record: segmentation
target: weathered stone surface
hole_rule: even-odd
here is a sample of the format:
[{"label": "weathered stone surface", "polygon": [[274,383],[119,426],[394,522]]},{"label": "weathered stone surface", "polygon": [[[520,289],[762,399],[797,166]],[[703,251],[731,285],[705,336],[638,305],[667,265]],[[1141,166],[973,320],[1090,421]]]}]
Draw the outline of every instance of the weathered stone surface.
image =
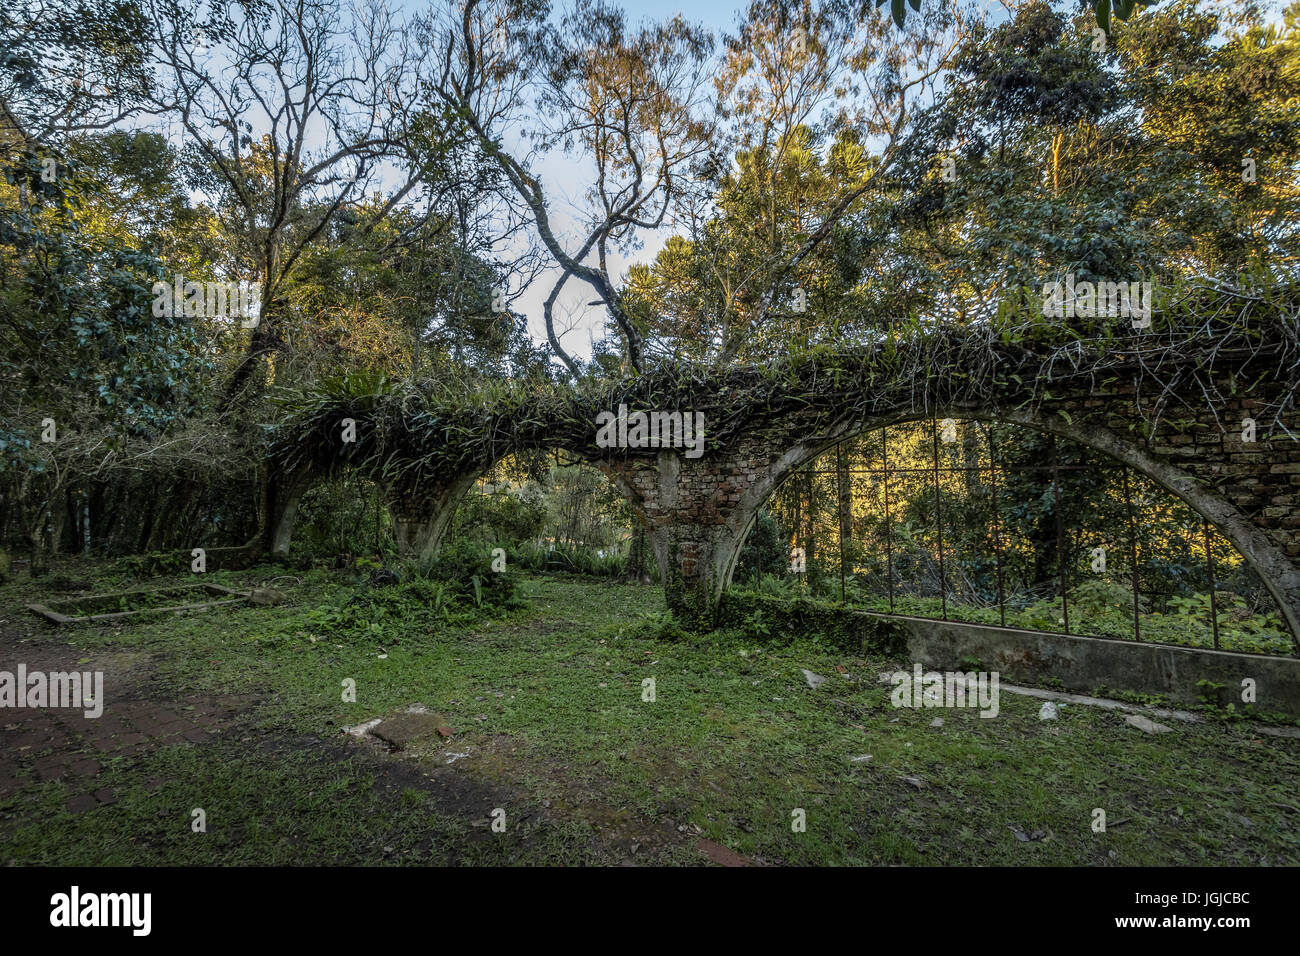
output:
[{"label": "weathered stone surface", "polygon": [[[1163,694],[1174,707],[1200,704],[1204,690],[1197,683],[1205,679],[1230,687],[1240,687],[1243,679],[1250,678],[1268,694],[1260,709],[1300,717],[1300,658],[1269,656],[1122,640],[1000,628],[968,623],[903,617],[897,620],[907,631],[905,659],[921,662],[927,670],[961,670],[962,659],[979,658],[989,670],[1000,672],[1000,692],[1009,692],[1009,684],[1030,684],[1051,681],[1063,690],[1087,693],[1099,687]],[[1083,704],[1086,699],[1022,687],[1018,692],[1060,701]],[[1155,717],[1180,717],[1153,711]]]},{"label": "weathered stone surface", "polygon": [[1171,732],[1173,729],[1167,726],[1153,721],[1141,715],[1133,714],[1124,716],[1125,723],[1148,733],[1158,734]]},{"label": "weathered stone surface", "polygon": [[252,590],[249,594],[248,600],[250,604],[262,606],[271,606],[287,603],[288,597],[282,592],[272,588],[260,587]]},{"label": "weathered stone surface", "polygon": [[[1152,387],[1137,373],[1122,372],[1101,386],[1090,373],[1054,378],[1051,397],[1045,397],[1031,380],[998,382],[992,391],[969,382],[965,369],[941,368],[923,388],[882,383],[883,393],[864,406],[849,375],[843,395],[822,389],[809,401],[806,382],[794,393],[779,390],[764,400],[781,414],[755,414],[720,438],[707,439],[701,458],[691,458],[674,449],[599,451],[590,445],[594,435],[564,435],[535,421],[528,437],[504,442],[463,472],[423,478],[418,485],[385,487],[399,547],[404,553],[433,554],[464,491],[500,457],[520,444],[560,444],[599,467],[626,497],[651,539],[670,607],[686,614],[715,610],[729,582],[752,519],[774,491],[792,472],[846,439],[896,424],[933,418],[1006,422],[1054,434],[1104,453],[1190,503],[1234,545],[1272,593],[1293,633],[1300,634],[1300,496],[1300,441],[1300,412],[1293,407],[1275,415],[1290,385],[1268,355],[1260,355],[1217,366],[1204,382],[1189,374],[1166,388]],[[320,474],[287,474],[273,508],[274,551],[286,551],[299,496]],[[702,389],[679,396],[684,406],[707,410],[706,435],[729,414],[727,404],[737,393]],[[1243,441],[1243,421],[1260,417],[1255,441]]]},{"label": "weathered stone surface", "polygon": [[448,737],[452,734],[441,716],[431,713],[405,713],[384,720],[370,731],[372,735],[388,743],[398,749],[403,749],[421,740],[436,736]]}]

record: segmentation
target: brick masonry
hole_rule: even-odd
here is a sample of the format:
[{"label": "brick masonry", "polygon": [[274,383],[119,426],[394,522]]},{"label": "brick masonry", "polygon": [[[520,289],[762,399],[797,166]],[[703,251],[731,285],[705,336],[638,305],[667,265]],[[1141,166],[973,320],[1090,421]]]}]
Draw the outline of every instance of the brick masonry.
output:
[{"label": "brick masonry", "polygon": [[[1245,557],[1272,592],[1294,633],[1300,634],[1300,445],[1300,418],[1276,368],[1248,360],[1207,382],[1174,369],[1165,375],[1174,382],[1158,391],[1138,387],[1151,376],[1115,372],[1099,383],[1086,370],[1050,383],[1051,398],[1033,381],[1006,388],[992,399],[967,400],[963,393],[977,391],[960,373],[945,373],[917,385],[893,382],[864,402],[862,381],[849,382],[841,396],[819,384],[812,400],[802,391],[770,396],[765,413],[734,427],[736,393],[710,385],[700,386],[696,408],[705,410],[706,421],[732,421],[722,440],[707,441],[700,459],[667,450],[600,450],[565,433],[561,424],[549,437],[541,428],[526,443],[560,445],[594,463],[622,490],[651,535],[671,607],[714,608],[728,584],[752,517],[790,472],[857,432],[924,418],[985,419],[1019,424],[1062,436],[1112,456],[1176,494],[1211,521]],[[389,494],[400,546],[408,553],[433,553],[462,495],[491,462],[455,477]],[[293,516],[291,507],[276,523],[276,551],[287,549]],[[1258,416],[1255,442],[1242,441],[1243,419]],[[675,408],[690,409],[693,397],[676,393]],[[1264,408],[1286,407],[1281,417],[1263,414]],[[293,492],[299,496],[309,483],[297,480]]]}]

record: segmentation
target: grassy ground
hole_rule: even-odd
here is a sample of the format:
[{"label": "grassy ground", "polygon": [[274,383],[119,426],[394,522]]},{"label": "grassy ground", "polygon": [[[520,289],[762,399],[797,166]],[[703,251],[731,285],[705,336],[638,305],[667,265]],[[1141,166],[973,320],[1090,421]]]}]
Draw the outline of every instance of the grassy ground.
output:
[{"label": "grassy ground", "polygon": [[[203,742],[171,739],[106,756],[92,782],[42,779],[31,767],[43,757],[39,743],[10,748],[23,729],[24,711],[2,711],[10,786],[0,797],[0,860],[18,864],[523,863],[706,863],[701,837],[766,863],[967,865],[1300,864],[1296,789],[1300,774],[1300,740],[1261,736],[1249,725],[1177,724],[1174,733],[1148,736],[1109,711],[1067,706],[1058,721],[1039,721],[1040,702],[1003,693],[995,720],[964,710],[895,710],[876,674],[911,663],[844,654],[800,634],[761,639],[733,631],[678,642],[659,638],[660,593],[652,588],[569,578],[529,578],[523,582],[524,608],[446,626],[416,608],[377,619],[374,627],[341,626],[337,609],[354,590],[325,571],[287,583],[290,605],[216,610],[123,626],[56,630],[21,612],[21,603],[45,592],[24,577],[0,590],[0,670],[44,659],[105,669],[111,676],[106,715],[119,698],[180,708],[220,700],[232,710]],[[419,741],[398,753],[342,729],[400,711],[419,703],[445,718],[455,735]],[[112,791],[113,802],[76,812],[77,787]],[[232,587],[282,572],[263,569],[207,578]],[[70,573],[106,589],[105,572],[76,565]],[[1107,811],[1108,832],[1093,833],[1094,808]],[[803,667],[828,678],[816,691],[807,687]],[[207,833],[190,828],[197,807],[206,814]],[[505,810],[505,833],[492,831],[493,810]],[[342,684],[355,680],[356,703],[343,701]],[[655,700],[643,700],[644,679],[654,678]],[[801,809],[807,829],[791,828]]]}]

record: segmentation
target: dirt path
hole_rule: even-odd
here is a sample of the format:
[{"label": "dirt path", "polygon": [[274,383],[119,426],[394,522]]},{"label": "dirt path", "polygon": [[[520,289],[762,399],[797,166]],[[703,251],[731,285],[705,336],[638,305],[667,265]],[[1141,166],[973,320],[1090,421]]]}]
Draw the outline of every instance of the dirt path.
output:
[{"label": "dirt path", "polygon": [[[424,795],[429,810],[470,824],[449,857],[481,858],[474,846],[492,838],[489,822],[493,808],[510,806],[519,862],[530,860],[530,840],[545,840],[547,829],[577,820],[591,832],[593,858],[631,865],[661,863],[664,852],[696,843],[696,836],[591,803],[538,806],[512,782],[509,740],[476,738],[453,741],[447,751],[470,750],[470,756],[453,764],[425,748],[400,753],[369,735],[359,739],[342,732],[330,739],[255,726],[251,716],[260,702],[259,697],[174,695],[156,678],[157,666],[147,651],[135,649],[90,651],[68,644],[57,630],[38,624],[35,629],[11,620],[0,623],[0,670],[14,671],[21,660],[29,672],[103,672],[106,707],[99,718],[87,718],[81,710],[25,708],[0,710],[0,831],[35,812],[23,792],[48,782],[60,781],[67,795],[66,810],[79,815],[116,804],[120,795],[100,779],[109,763],[120,758],[128,768],[145,762],[152,751],[176,744],[210,750],[213,762],[241,758],[270,762],[290,754],[305,755],[351,776],[372,779],[377,798],[394,805],[413,790]],[[698,858],[735,866],[740,858],[721,857],[702,845]],[[151,775],[142,782],[147,791],[166,788],[175,781]]]}]

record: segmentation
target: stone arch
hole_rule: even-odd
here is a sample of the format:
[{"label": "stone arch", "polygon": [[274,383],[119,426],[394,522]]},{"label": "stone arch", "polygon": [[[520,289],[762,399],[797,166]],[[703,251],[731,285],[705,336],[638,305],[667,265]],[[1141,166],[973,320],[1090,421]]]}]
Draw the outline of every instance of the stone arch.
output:
[{"label": "stone arch", "polygon": [[[449,479],[401,484],[378,483],[393,521],[394,535],[399,553],[406,556],[428,558],[437,553],[454,514],[470,488],[513,450],[507,448],[487,462],[462,471]],[[276,494],[268,509],[266,548],[276,557],[287,556],[301,499],[315,485],[340,473],[340,467],[323,470],[305,466],[294,471],[281,473],[275,481]],[[641,498],[619,470],[610,466],[607,459],[583,454],[580,450],[568,448],[580,459],[598,469],[627,500],[634,514],[647,530],[653,530]],[[662,574],[667,566],[667,552],[656,546],[656,560]]]},{"label": "stone arch", "polygon": [[287,555],[296,523],[299,506],[304,495],[317,483],[324,480],[327,476],[318,475],[314,469],[304,467],[287,474],[273,474],[268,483],[268,502],[266,524],[267,534],[263,544],[272,556],[281,558]]},{"label": "stone arch", "polygon": [[921,420],[949,418],[1018,425],[1061,437],[1109,456],[1155,482],[1209,521],[1234,546],[1272,595],[1293,637],[1300,641],[1300,570],[1282,547],[1242,511],[1185,470],[1101,425],[1072,425],[1059,416],[1040,415],[1028,410],[1005,411],[978,407],[948,407],[929,413],[911,413],[885,416],[840,428],[788,447],[761,470],[740,497],[717,542],[719,549],[711,561],[715,584],[712,589],[715,603],[730,584],[743,542],[759,510],[781,483],[800,467],[844,441],[874,429]]},{"label": "stone arch", "polygon": [[[407,556],[428,557],[436,553],[458,503],[468,489],[487,469],[464,471],[446,481],[394,485],[378,479],[377,484],[391,516],[398,551]],[[288,554],[301,500],[315,485],[343,473],[344,467],[324,469],[303,466],[293,471],[280,474],[273,479],[268,500],[265,547],[273,557],[282,558]]]}]

